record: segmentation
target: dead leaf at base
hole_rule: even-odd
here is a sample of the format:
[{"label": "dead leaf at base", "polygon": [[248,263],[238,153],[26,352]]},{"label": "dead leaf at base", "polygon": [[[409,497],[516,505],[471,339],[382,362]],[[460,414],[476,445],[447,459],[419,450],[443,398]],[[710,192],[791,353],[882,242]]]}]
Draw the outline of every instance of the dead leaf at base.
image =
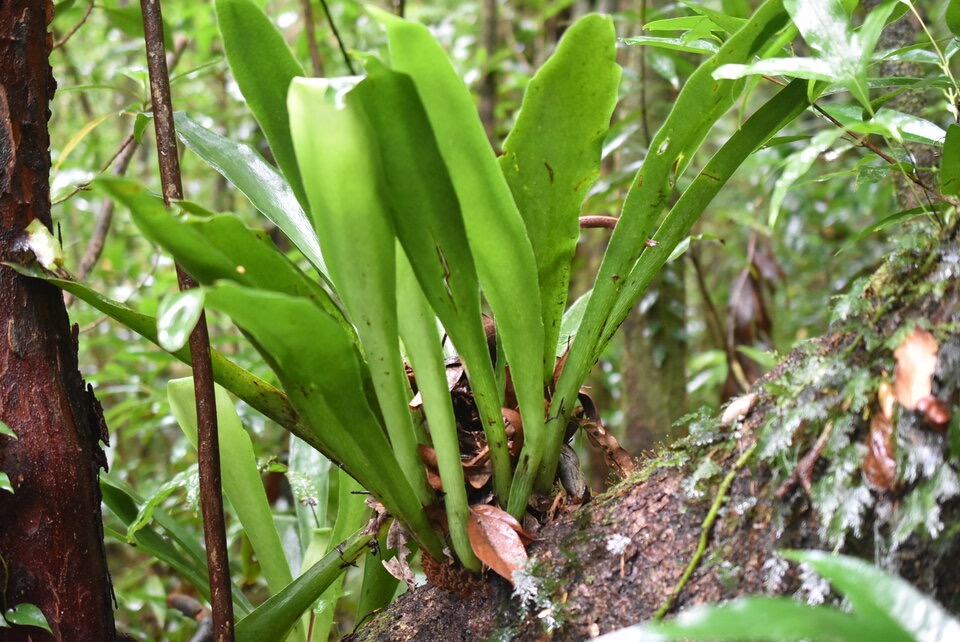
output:
[{"label": "dead leaf at base", "polygon": [[513,516],[498,507],[486,504],[472,505],[467,520],[467,534],[473,550],[478,558],[500,576],[513,584],[513,574],[525,565],[527,558],[526,548],[520,534],[532,539]]}]

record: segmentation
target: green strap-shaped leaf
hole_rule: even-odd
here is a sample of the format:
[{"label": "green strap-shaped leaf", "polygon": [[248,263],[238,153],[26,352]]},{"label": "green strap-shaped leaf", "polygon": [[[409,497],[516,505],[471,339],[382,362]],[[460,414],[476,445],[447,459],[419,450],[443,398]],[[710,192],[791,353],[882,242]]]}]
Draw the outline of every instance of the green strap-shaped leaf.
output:
[{"label": "green strap-shaped leaf", "polygon": [[288,106],[301,173],[307,180],[307,192],[314,221],[329,268],[330,275],[348,310],[359,335],[396,458],[422,503],[428,505],[434,502],[434,495],[427,483],[425,470],[420,459],[410,411],[405,371],[400,357],[396,310],[395,239],[388,215],[379,195],[379,168],[362,110],[349,106],[338,106],[326,80],[298,79],[291,87]]},{"label": "green strap-shaped leaf", "polygon": [[942,194],[955,196],[960,194],[960,125],[952,124],[948,127],[943,148],[940,177],[940,188]]},{"label": "green strap-shaped leaf", "polygon": [[[743,85],[743,81],[715,80],[711,72],[722,64],[750,61],[788,21],[782,0],[766,0],[743,27],[727,41],[719,51],[694,72],[681,91],[666,121],[654,137],[647,156],[631,187],[602,263],[578,333],[572,345],[551,406],[551,417],[557,416],[562,427],[573,408],[579,387],[594,364],[604,344],[602,338],[610,336],[621,323],[610,317],[615,306],[630,307],[635,300],[634,291],[624,292],[624,286],[642,252],[666,248],[648,248],[647,242],[673,190],[677,177],[687,165],[714,124],[733,104]],[[543,490],[553,484],[552,476],[559,455],[561,430],[554,430],[538,482]],[[673,250],[666,249],[666,257]]]},{"label": "green strap-shaped leaf", "polygon": [[435,555],[442,555],[442,546],[428,521],[417,496],[406,479],[393,453],[378,417],[368,403],[365,392],[363,364],[355,346],[339,324],[308,300],[266,291],[249,289],[227,282],[223,282],[208,290],[206,299],[208,306],[226,313],[251,336],[258,349],[277,374],[310,433],[308,441],[341,465],[410,529],[419,544]]},{"label": "green strap-shaped leaf", "polygon": [[241,191],[255,207],[280,229],[322,275],[326,276],[326,268],[315,232],[287,180],[252,147],[219,135],[202,126],[183,112],[176,112],[175,119],[177,132],[181,140],[194,152]]},{"label": "green strap-shaped leaf", "polygon": [[416,377],[417,387],[421,396],[437,458],[439,472],[444,488],[444,505],[453,547],[460,561],[468,568],[479,571],[480,563],[474,554],[467,535],[466,526],[469,509],[459,445],[457,422],[454,413],[442,350],[434,313],[422,292],[406,256],[401,253],[397,258],[398,294],[400,305],[400,328],[404,343]]},{"label": "green strap-shaped leaf", "polygon": [[675,620],[662,623],[632,626],[598,638],[598,642],[632,642],[636,640],[730,641],[749,640],[769,642],[801,642],[806,639],[821,642],[850,642],[856,640],[883,640],[891,642],[906,642],[913,640],[883,627],[882,623],[829,607],[808,605],[787,597],[749,597],[740,598],[719,606],[699,606],[680,614]]},{"label": "green strap-shaped leaf", "polygon": [[[529,82],[516,123],[504,144],[504,152],[499,161],[525,224],[536,257],[546,346],[556,345],[568,291],[572,259],[580,233],[578,217],[584,198],[599,173],[602,145],[617,98],[620,69],[616,62],[616,39],[611,18],[594,14],[582,18],[566,32],[551,57]],[[544,380],[552,376],[555,365],[553,351],[546,350],[544,356]]]},{"label": "green strap-shaped leaf", "polygon": [[[452,66],[446,54],[423,25],[406,21],[380,10],[370,9],[374,16],[387,27],[393,68],[412,77],[427,113],[461,205],[465,227],[484,294],[493,312],[505,354],[510,367],[523,421],[524,436],[532,445],[520,457],[515,471],[523,478],[538,466],[539,444],[544,438],[543,381],[544,339],[535,257],[521,218],[484,132],[471,95]],[[510,500],[510,511],[516,514],[526,508],[526,499],[521,492]]]},{"label": "green strap-shaped leaf", "polygon": [[227,61],[242,94],[265,135],[279,167],[301,204],[306,205],[306,196],[293,148],[286,103],[288,87],[294,77],[305,75],[302,67],[290,51],[281,33],[254,0],[217,0],[215,6]]},{"label": "green strap-shaped leaf", "polygon": [[501,412],[500,397],[482,324],[479,283],[458,200],[417,90],[408,76],[392,71],[371,59],[367,64],[368,77],[347,96],[348,102],[357,101],[375,133],[371,138],[382,164],[382,188],[395,231],[424,293],[452,339],[466,368],[490,448],[496,494],[501,502],[507,502],[512,474]]},{"label": "green strap-shaped leaf", "polygon": [[[653,238],[656,244],[648,247],[624,282],[621,294],[599,328],[601,334],[599,346],[605,345],[625,318],[637,300],[719,191],[745,159],[778,131],[802,113],[808,106],[806,88],[808,83],[796,79],[754,113],[708,162],[671,210]],[[563,399],[570,405],[575,399],[582,379],[576,379],[568,356],[567,365],[561,375],[551,411],[562,415]],[[544,461],[549,464],[554,453],[558,457],[562,443],[559,439],[552,442]],[[547,468],[540,481],[552,480],[555,471]],[[586,315],[573,345],[576,346],[584,330]],[[598,281],[587,307],[587,314],[601,282]],[[584,377],[589,369],[589,364],[583,372]]]},{"label": "green strap-shaped leaf", "polygon": [[904,639],[921,641],[948,640],[960,639],[960,622],[948,613],[934,600],[924,595],[909,583],[897,576],[888,574],[861,559],[831,554],[823,551],[788,551],[783,553],[783,557],[807,564],[837,589],[851,605],[854,614],[875,623],[893,639],[893,632]]},{"label": "green strap-shaped leaf", "polygon": [[[259,562],[271,594],[277,594],[294,580],[264,488],[250,436],[243,427],[233,403],[225,389],[216,386],[216,411],[218,424],[223,490],[237,514]],[[171,409],[178,423],[192,445],[197,448],[196,400],[192,377],[168,381],[167,388]],[[306,640],[304,630],[298,630],[295,639]]]},{"label": "green strap-shaped leaf", "polygon": [[97,181],[113,198],[128,207],[134,221],[148,239],[170,252],[178,263],[202,284],[210,284],[223,278],[251,287],[272,290],[311,299],[327,313],[337,319],[348,333],[354,332],[334,300],[316,281],[309,277],[278,250],[265,232],[248,228],[234,215],[215,215],[205,218],[172,215],[159,198],[149,193],[138,183],[130,180],[114,178],[104,178]]},{"label": "green strap-shaped leaf", "polygon": [[368,548],[375,535],[368,533],[365,529],[355,533],[345,541],[338,545],[309,570],[298,578],[279,594],[275,595],[259,606],[249,615],[238,622],[236,629],[236,638],[238,642],[261,642],[269,640],[283,640],[285,635],[293,628],[301,614],[308,609],[317,598],[325,590]]}]

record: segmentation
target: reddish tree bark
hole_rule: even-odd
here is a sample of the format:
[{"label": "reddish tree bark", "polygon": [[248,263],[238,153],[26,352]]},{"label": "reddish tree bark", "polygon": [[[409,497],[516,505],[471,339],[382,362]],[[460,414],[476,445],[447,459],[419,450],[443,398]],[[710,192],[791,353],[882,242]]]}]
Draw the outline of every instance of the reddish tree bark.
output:
[{"label": "reddish tree bark", "polygon": [[[99,441],[107,439],[100,406],[78,372],[76,338],[72,335],[60,291],[40,281],[25,278],[0,265],[0,418],[19,438],[0,436],[0,470],[8,475],[15,492],[0,491],[0,552],[8,575],[0,586],[0,607],[6,609],[21,603],[31,603],[41,608],[53,631],[52,637],[35,627],[0,628],[0,640],[115,640],[110,584],[103,545],[98,471],[106,463]],[[51,1],[18,0],[0,3],[0,255],[0,262],[23,257],[22,230],[35,218],[50,228],[48,105],[56,87],[48,60],[52,42],[47,30],[54,11]]]}]

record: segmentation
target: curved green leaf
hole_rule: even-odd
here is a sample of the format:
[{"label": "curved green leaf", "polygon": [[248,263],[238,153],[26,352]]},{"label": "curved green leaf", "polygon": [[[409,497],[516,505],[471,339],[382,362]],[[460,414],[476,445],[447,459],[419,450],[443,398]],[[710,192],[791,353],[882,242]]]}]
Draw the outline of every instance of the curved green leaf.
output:
[{"label": "curved green leaf", "polygon": [[159,345],[170,353],[181,349],[186,345],[190,335],[197,324],[203,312],[204,293],[202,289],[195,288],[169,295],[162,300],[158,308],[157,319],[157,333]]},{"label": "curved green leaf", "polygon": [[259,606],[249,615],[238,622],[236,629],[236,638],[238,642],[261,642],[275,640],[283,640],[285,635],[293,628],[301,614],[308,609],[321,593],[355,561],[359,558],[370,545],[375,535],[363,531],[359,531],[335,548],[285,589]]},{"label": "curved green leaf", "polygon": [[749,640],[769,642],[800,642],[804,640],[815,640],[819,642],[859,642],[863,640],[882,640],[892,642],[908,642],[910,638],[898,637],[877,621],[842,612],[835,608],[810,606],[789,598],[775,597],[751,597],[738,599],[718,606],[700,606],[680,614],[675,620],[665,623],[631,627],[598,638],[598,642],[664,642],[668,640],[729,641]]},{"label": "curved green leaf", "polygon": [[282,35],[254,0],[217,0],[215,6],[227,61],[241,92],[267,139],[279,167],[301,204],[306,204],[306,196],[293,148],[286,103],[288,87],[294,77],[305,75],[302,67],[290,51]]},{"label": "curved green leaf", "polygon": [[408,76],[389,70],[373,59],[367,62],[368,76],[346,98],[361,107],[376,135],[371,140],[382,163],[382,189],[395,232],[425,295],[453,341],[466,367],[491,452],[495,488],[500,501],[506,502],[509,495],[511,469],[501,411],[500,397],[482,324],[478,278],[459,203],[426,113],[413,83]]},{"label": "curved green leaf", "polygon": [[322,275],[326,275],[326,268],[315,232],[287,180],[254,149],[248,145],[236,142],[210,131],[182,112],[176,112],[175,119],[177,132],[180,138],[188,147],[241,191],[260,212],[276,225]]},{"label": "curved green leaf", "polygon": [[306,184],[314,222],[328,263],[330,275],[348,310],[360,338],[394,453],[409,482],[424,505],[432,504],[435,496],[427,483],[425,470],[418,454],[416,437],[408,404],[409,398],[406,376],[399,351],[394,255],[396,241],[379,192],[379,167],[362,110],[351,107],[351,93],[345,106],[336,105],[328,80],[297,79],[291,86],[288,104],[297,155]]},{"label": "curved green leaf", "polygon": [[855,615],[878,624],[889,632],[890,640],[897,638],[919,642],[934,642],[960,639],[960,621],[950,615],[934,600],[924,595],[903,579],[886,573],[874,566],[856,558],[836,555],[821,551],[785,551],[783,557],[808,564],[820,575],[831,583],[849,602]]},{"label": "curved green leaf", "polygon": [[484,294],[493,312],[503,349],[510,367],[522,417],[525,439],[532,441],[532,447],[521,454],[516,470],[522,481],[517,494],[510,497],[510,511],[516,515],[525,510],[527,498],[522,491],[529,471],[537,469],[541,452],[536,446],[544,437],[543,386],[544,335],[538,290],[536,260],[521,218],[487,139],[471,96],[443,50],[423,25],[405,21],[381,10],[369,9],[374,16],[387,27],[393,68],[412,77],[429,119],[461,205],[465,227]]},{"label": "curved green leaf", "polygon": [[407,481],[392,451],[378,417],[368,403],[365,391],[363,365],[354,343],[338,323],[308,300],[268,291],[248,289],[226,281],[207,291],[207,306],[224,312],[251,335],[258,349],[277,374],[308,429],[300,436],[340,464],[410,529],[419,544],[438,557],[443,555],[439,540],[429,523],[415,492]]},{"label": "curved green leaf", "polygon": [[[551,405],[550,416],[557,417],[561,427],[575,405],[580,386],[598,357],[606,339],[620,324],[612,314],[615,306],[633,306],[635,291],[624,292],[626,281],[642,253],[666,248],[647,248],[647,242],[672,192],[678,176],[682,173],[714,124],[733,104],[743,86],[743,81],[715,80],[711,72],[722,64],[747,62],[767,46],[776,33],[789,22],[781,0],[766,0],[743,27],[727,41],[719,51],[693,73],[678,96],[666,121],[654,137],[647,156],[631,187],[602,263],[578,333],[571,347]],[[552,486],[563,430],[553,430],[538,483],[544,489]],[[672,246],[663,257],[669,256]]]},{"label": "curved green leaf", "polygon": [[[250,436],[245,429],[226,390],[216,386],[216,401],[223,490],[237,514],[256,555],[271,593],[276,594],[293,581],[292,575],[264,488]],[[196,401],[192,377],[169,381],[167,386],[168,398],[176,420],[193,447],[197,449]],[[305,638],[301,631],[299,639]]]},{"label": "curved green leaf", "polygon": [[[515,125],[503,145],[504,152],[499,162],[524,221],[536,257],[546,346],[556,345],[568,292],[572,258],[580,235],[579,214],[583,200],[599,173],[602,146],[617,99],[620,68],[616,62],[616,37],[611,18],[594,14],[583,17],[566,31],[555,52],[529,82]],[[554,353],[548,350],[544,353],[544,380],[549,381],[555,366]]]},{"label": "curved green leaf", "polygon": [[8,624],[37,627],[52,633],[46,618],[40,608],[33,604],[29,603],[21,603],[9,609],[2,615]]},{"label": "curved green leaf", "polygon": [[465,567],[478,571],[480,566],[467,537],[466,525],[469,509],[459,445],[458,430],[447,379],[441,341],[437,331],[435,315],[419,286],[406,256],[401,254],[397,257],[398,295],[400,306],[399,323],[405,347],[416,377],[417,387],[423,401],[423,408],[429,423],[429,430],[437,457],[438,467],[444,491],[444,506],[452,543],[458,558]]}]

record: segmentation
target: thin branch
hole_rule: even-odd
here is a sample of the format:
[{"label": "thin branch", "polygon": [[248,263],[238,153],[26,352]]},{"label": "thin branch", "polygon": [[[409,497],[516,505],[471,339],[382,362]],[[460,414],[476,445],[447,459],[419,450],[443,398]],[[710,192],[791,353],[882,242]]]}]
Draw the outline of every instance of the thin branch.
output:
[{"label": "thin branch", "polygon": [[351,75],[356,75],[356,73],[338,29],[333,19],[328,5],[327,0],[320,0],[326,18],[338,45],[345,63]]},{"label": "thin branch", "polygon": [[581,229],[602,228],[613,229],[617,226],[618,217],[598,215],[593,215],[591,216],[583,216],[579,218],[579,225]]},{"label": "thin branch", "polygon": [[64,36],[56,41],[53,46],[53,50],[62,47],[79,29],[86,22],[94,7],[94,2],[91,0],[88,4],[82,17]]},{"label": "thin branch", "polygon": [[[224,519],[215,396],[208,330],[203,313],[189,339],[194,379],[198,428],[198,454],[201,503],[213,617],[214,641],[219,642],[232,642],[234,638],[231,582]],[[159,163],[164,199],[168,206],[173,201],[182,199],[183,195],[169,83],[169,77],[164,48],[162,16],[159,0],[141,0]],[[176,265],[180,290],[195,288],[198,284],[181,266]]]},{"label": "thin branch", "polygon": [[[89,274],[101,255],[112,220],[115,202],[110,198],[105,198],[102,202],[93,231],[74,277],[78,281],[84,280]],[[124,141],[116,158],[116,164],[113,170],[114,176],[124,176],[138,146],[133,135],[129,134]],[[67,291],[64,295],[64,302],[68,307],[72,302],[75,296]]]},{"label": "thin branch", "polygon": [[324,76],[322,58],[320,53],[316,36],[316,32],[312,8],[312,0],[302,0],[303,15],[305,27],[305,34],[315,76],[320,77]]}]

